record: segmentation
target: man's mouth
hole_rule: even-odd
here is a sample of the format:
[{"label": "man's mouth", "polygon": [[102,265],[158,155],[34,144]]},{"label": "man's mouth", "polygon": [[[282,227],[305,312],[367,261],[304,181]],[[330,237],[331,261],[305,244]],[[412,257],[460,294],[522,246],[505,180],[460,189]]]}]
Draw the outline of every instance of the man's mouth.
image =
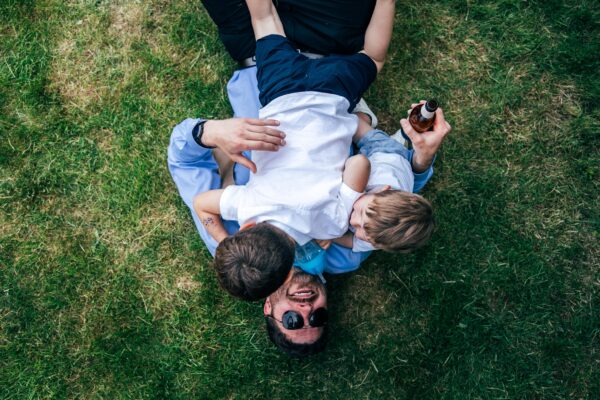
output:
[{"label": "man's mouth", "polygon": [[303,298],[307,298],[312,296],[317,293],[316,292],[312,290],[308,289],[302,289],[290,294],[293,297]]},{"label": "man's mouth", "polygon": [[312,300],[316,297],[318,293],[314,290],[304,288],[296,291],[287,295],[288,299],[299,302],[308,302]]}]

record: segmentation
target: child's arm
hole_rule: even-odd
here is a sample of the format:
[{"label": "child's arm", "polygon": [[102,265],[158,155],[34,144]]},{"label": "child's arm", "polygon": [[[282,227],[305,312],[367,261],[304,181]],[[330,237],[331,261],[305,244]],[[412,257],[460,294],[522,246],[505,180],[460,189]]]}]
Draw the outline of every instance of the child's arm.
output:
[{"label": "child's arm", "polygon": [[194,199],[193,206],[200,220],[210,235],[219,243],[228,236],[220,216],[220,200],[224,189],[220,189],[216,190],[211,190],[198,194]]},{"label": "child's arm", "polygon": [[365,34],[364,51],[376,64],[378,72],[382,69],[385,59],[392,34],[395,10],[395,0],[377,0],[374,10]]},{"label": "child's arm", "polygon": [[253,28],[256,40],[271,34],[277,34],[285,37],[284,29],[275,7],[271,0],[246,0],[247,5],[250,13]]},{"label": "child's arm", "polygon": [[345,167],[342,178],[342,181],[353,190],[360,193],[364,192],[369,179],[371,166],[368,158],[363,155],[359,154],[346,159]]},{"label": "child's arm", "polygon": [[341,246],[352,249],[353,247],[353,240],[354,234],[349,231],[341,237],[339,238],[333,239],[333,242]]}]

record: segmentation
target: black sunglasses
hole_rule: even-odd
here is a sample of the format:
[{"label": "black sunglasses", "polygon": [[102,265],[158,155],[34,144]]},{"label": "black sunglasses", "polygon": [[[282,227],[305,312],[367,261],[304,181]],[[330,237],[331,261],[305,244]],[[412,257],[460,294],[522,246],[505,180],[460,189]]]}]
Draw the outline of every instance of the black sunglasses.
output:
[{"label": "black sunglasses", "polygon": [[281,321],[276,319],[271,315],[265,316],[281,323],[285,329],[291,330],[306,329],[310,327],[321,327],[325,325],[328,321],[328,313],[327,309],[323,308],[318,308],[309,314],[309,318],[308,320],[309,326],[304,327],[304,320],[301,314],[291,310],[287,311],[283,313]]}]

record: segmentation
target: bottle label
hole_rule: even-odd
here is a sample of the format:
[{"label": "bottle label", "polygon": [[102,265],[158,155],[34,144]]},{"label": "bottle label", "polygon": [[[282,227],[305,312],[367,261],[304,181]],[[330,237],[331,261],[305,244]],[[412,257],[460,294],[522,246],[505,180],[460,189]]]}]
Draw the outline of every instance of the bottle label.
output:
[{"label": "bottle label", "polygon": [[422,117],[428,120],[432,118],[435,114],[435,112],[431,112],[426,109],[425,105],[423,105],[420,110]]}]

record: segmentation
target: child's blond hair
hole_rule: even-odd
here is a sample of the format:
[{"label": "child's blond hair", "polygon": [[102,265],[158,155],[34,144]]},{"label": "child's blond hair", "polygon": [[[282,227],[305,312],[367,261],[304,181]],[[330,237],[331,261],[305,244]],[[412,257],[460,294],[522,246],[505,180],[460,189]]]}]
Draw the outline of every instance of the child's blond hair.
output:
[{"label": "child's blond hair", "polygon": [[407,253],[425,245],[431,237],[434,227],[434,220],[432,206],[426,199],[417,194],[395,190],[385,190],[374,194],[373,200],[369,203],[366,213],[368,219],[364,225],[365,233],[371,244],[376,248],[388,251]]}]

